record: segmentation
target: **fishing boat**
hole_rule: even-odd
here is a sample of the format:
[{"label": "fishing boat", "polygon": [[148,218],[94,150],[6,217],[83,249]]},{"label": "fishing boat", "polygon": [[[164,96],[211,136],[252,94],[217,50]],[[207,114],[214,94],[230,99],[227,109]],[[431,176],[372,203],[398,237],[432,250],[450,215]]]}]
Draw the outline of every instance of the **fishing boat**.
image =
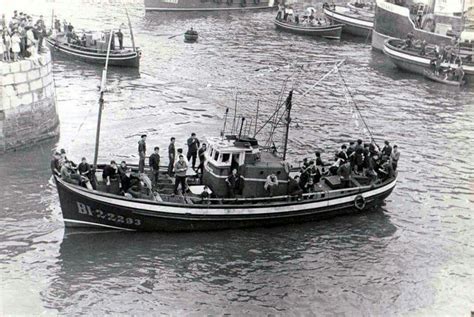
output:
[{"label": "fishing boat", "polygon": [[[420,53],[420,49],[412,47],[408,49],[405,46],[406,41],[398,39],[389,39],[385,42],[383,51],[395,65],[398,68],[405,71],[419,74],[425,76],[426,71],[430,71],[434,68],[434,64],[437,58],[433,46],[427,45],[426,52],[423,56]],[[474,63],[465,61],[462,66],[465,76],[470,77],[474,77]],[[439,65],[442,70],[458,68],[461,65],[453,63],[443,62]]]},{"label": "fishing boat", "polygon": [[469,1],[448,1],[434,0],[416,1],[410,0],[404,1],[376,0],[374,27],[372,38],[372,47],[377,50],[382,51],[386,40],[390,38],[406,38],[407,34],[412,33],[416,39],[423,40],[434,45],[444,46],[453,45],[457,38],[461,39],[461,43],[465,41],[464,36],[471,44],[465,52],[461,49],[461,55],[465,56],[473,53],[471,37],[468,32],[464,32],[464,27],[463,23],[467,21],[463,13],[469,11]]},{"label": "fishing boat", "polygon": [[460,87],[466,84],[465,80],[460,81],[448,79],[443,76],[437,75],[433,72],[425,71],[424,74],[425,78],[429,79],[429,80],[443,84],[452,86],[456,86]]},{"label": "fishing boat", "polygon": [[184,41],[188,43],[193,43],[197,41],[198,39],[198,32],[191,28],[191,29],[186,31],[184,34]]},{"label": "fishing boat", "polygon": [[368,11],[356,10],[349,7],[341,6],[333,6],[325,5],[323,7],[323,11],[327,19],[328,19],[334,24],[340,24],[344,25],[343,32],[356,36],[366,37],[370,36],[373,28],[373,24],[374,16],[373,12]]},{"label": "fishing boat", "polygon": [[288,22],[275,18],[274,23],[277,29],[280,29],[289,32],[302,35],[313,36],[321,37],[329,39],[340,39],[342,31],[343,25],[341,24],[333,24],[311,25],[297,24],[292,22]]},{"label": "fishing boat", "polygon": [[[222,130],[217,136],[207,138],[208,145],[201,175],[195,175],[192,171],[187,180],[188,190],[182,188],[183,194],[179,194],[173,184],[174,178],[165,176],[165,168],[160,172],[161,183],[153,189],[150,184],[148,171],[136,175],[140,180],[133,196],[112,190],[113,180],[108,190],[101,175],[104,165],[97,163],[107,68],[106,62],[101,83],[94,163],[97,187],[83,186],[53,174],[59,198],[64,222],[67,227],[99,227],[132,231],[192,231],[280,225],[314,220],[344,214],[360,212],[379,206],[395,187],[398,173],[382,166],[379,176],[373,178],[352,174],[343,180],[333,173],[324,175],[307,193],[297,189],[296,181],[291,175],[294,170],[287,159],[287,154],[293,99],[293,89],[261,127],[257,130],[258,115],[255,116],[255,125],[244,117],[229,118],[227,109]],[[257,136],[266,126],[271,131],[276,131],[284,127],[284,143],[282,153],[274,146],[261,146]],[[315,84],[320,83],[332,73],[338,72],[343,62],[339,62]],[[232,190],[227,185],[232,183],[228,178],[231,172],[234,178]],[[345,162],[346,171],[350,171],[349,163]],[[315,171],[310,165],[304,172],[310,168]]]},{"label": "fishing boat", "polygon": [[120,47],[116,40],[119,30],[109,30],[102,32],[96,32],[84,30],[80,32],[56,32],[46,40],[53,53],[59,53],[72,59],[78,59],[90,63],[104,65],[108,54],[108,45],[112,46],[109,56],[109,65],[114,66],[139,68],[140,63],[141,51],[135,44],[131,25],[129,19],[129,25],[132,47]]},{"label": "fishing boat", "polygon": [[145,11],[165,11],[169,12],[210,11],[243,11],[269,9],[273,9],[276,4],[273,0],[171,0],[145,0]]}]

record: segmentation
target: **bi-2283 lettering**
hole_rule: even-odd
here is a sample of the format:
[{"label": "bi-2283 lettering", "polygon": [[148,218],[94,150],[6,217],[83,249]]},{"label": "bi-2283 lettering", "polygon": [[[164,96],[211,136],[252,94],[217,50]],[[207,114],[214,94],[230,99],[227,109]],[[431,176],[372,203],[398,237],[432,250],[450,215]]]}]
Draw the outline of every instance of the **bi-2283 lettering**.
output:
[{"label": "bi-2283 lettering", "polygon": [[93,210],[90,206],[79,202],[77,202],[78,212],[80,214],[86,215],[97,218],[106,220],[107,221],[112,222],[116,224],[124,224],[136,226],[140,226],[142,223],[140,219],[135,218],[125,217],[121,215],[118,215],[114,213],[108,212],[107,213],[101,210],[97,209]]}]

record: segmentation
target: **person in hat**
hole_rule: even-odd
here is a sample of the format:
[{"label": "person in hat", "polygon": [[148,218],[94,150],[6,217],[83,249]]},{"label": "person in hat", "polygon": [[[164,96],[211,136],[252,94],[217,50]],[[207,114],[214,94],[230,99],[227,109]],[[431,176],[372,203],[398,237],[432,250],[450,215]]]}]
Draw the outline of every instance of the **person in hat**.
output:
[{"label": "person in hat", "polygon": [[198,150],[200,146],[200,142],[197,138],[195,133],[192,133],[190,138],[188,138],[187,143],[188,147],[187,156],[188,163],[192,158],[192,169],[195,170],[195,167]]},{"label": "person in hat", "polygon": [[146,141],[147,135],[145,134],[143,134],[138,142],[138,146],[139,162],[139,171],[140,173],[144,173],[145,160],[146,154]]},{"label": "person in hat", "polygon": [[346,160],[342,160],[341,164],[337,170],[337,174],[340,178],[342,188],[346,188],[351,187],[351,169],[350,162]]}]

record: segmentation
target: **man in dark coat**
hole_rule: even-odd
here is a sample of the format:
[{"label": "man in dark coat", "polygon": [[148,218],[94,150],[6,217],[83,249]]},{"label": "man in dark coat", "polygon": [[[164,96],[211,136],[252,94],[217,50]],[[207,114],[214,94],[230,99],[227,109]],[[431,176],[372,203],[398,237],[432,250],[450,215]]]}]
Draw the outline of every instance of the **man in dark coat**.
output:
[{"label": "man in dark coat", "polygon": [[153,178],[152,180],[153,182],[153,186],[157,186],[158,184],[159,174],[160,158],[159,151],[159,147],[155,147],[154,149],[154,153],[150,155],[149,160],[149,165],[151,169]]},{"label": "man in dark coat", "polygon": [[141,134],[141,138],[138,143],[139,164],[139,171],[140,173],[144,173],[145,160],[146,154],[146,141],[147,135],[143,134],[142,136]]},{"label": "man in dark coat", "polygon": [[238,174],[237,169],[233,169],[231,174],[227,177],[225,181],[226,181],[228,192],[228,198],[235,198],[235,194],[240,194],[242,189],[243,184],[243,180],[241,176]]},{"label": "man in dark coat", "polygon": [[195,133],[192,133],[190,138],[187,141],[188,148],[187,157],[189,163],[192,157],[192,169],[195,170],[195,167],[198,150],[200,146],[200,142],[197,138]]},{"label": "man in dark coat", "polygon": [[176,153],[175,146],[175,138],[173,137],[171,137],[169,146],[168,147],[169,164],[168,167],[168,175],[171,176],[172,176],[174,166],[175,162]]}]

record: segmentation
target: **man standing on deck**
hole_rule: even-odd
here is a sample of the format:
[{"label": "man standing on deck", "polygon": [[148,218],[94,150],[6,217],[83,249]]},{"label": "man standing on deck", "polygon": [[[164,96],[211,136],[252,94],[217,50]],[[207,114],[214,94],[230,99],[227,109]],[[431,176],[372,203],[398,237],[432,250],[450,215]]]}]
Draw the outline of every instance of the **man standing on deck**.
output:
[{"label": "man standing on deck", "polygon": [[200,142],[199,141],[197,138],[195,133],[192,133],[190,138],[187,141],[188,148],[187,157],[188,162],[192,159],[192,169],[195,170],[195,167],[197,155],[198,150],[200,146]]},{"label": "man standing on deck", "polygon": [[145,160],[146,154],[146,141],[147,135],[143,134],[142,136],[141,134],[141,138],[138,143],[139,164],[139,173],[144,173]]},{"label": "man standing on deck", "polygon": [[119,49],[122,50],[123,48],[123,32],[122,34],[121,29],[119,29],[117,33],[116,31],[116,33],[119,43]]},{"label": "man standing on deck", "polygon": [[157,187],[158,186],[159,172],[160,158],[159,151],[159,147],[155,147],[154,149],[154,153],[150,155],[149,160],[149,165],[152,171],[153,180],[153,187]]},{"label": "man standing on deck", "polygon": [[180,155],[179,158],[174,167],[175,171],[175,181],[174,194],[177,195],[178,193],[178,187],[181,183],[181,188],[183,195],[185,194],[187,186],[186,185],[186,174],[188,167],[183,155]]},{"label": "man standing on deck", "polygon": [[175,162],[176,153],[175,148],[175,138],[173,137],[171,137],[169,146],[168,147],[168,155],[169,159],[168,172],[168,176],[172,176],[174,166]]}]

